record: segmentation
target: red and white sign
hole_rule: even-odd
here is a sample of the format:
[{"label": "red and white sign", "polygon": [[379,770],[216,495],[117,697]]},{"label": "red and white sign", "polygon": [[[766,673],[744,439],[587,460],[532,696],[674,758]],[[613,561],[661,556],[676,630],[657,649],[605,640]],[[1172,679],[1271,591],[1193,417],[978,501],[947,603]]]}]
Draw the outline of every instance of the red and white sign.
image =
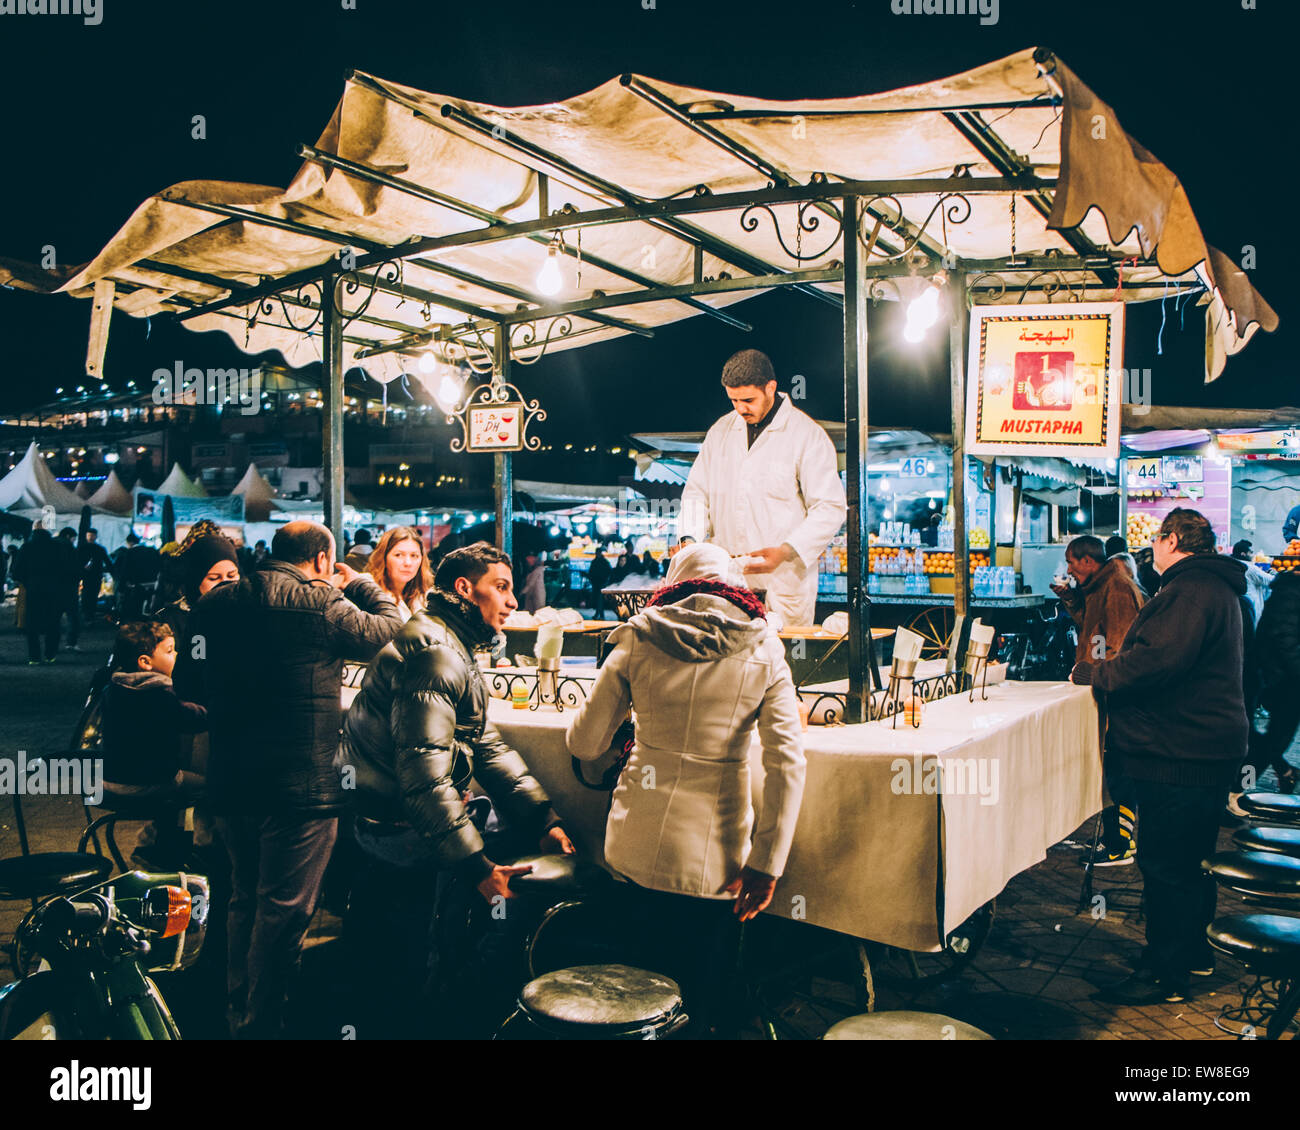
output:
[{"label": "red and white sign", "polygon": [[524,413],[524,404],[515,402],[474,406],[468,408],[469,420],[469,438],[468,451],[511,451],[523,449],[522,424]]}]

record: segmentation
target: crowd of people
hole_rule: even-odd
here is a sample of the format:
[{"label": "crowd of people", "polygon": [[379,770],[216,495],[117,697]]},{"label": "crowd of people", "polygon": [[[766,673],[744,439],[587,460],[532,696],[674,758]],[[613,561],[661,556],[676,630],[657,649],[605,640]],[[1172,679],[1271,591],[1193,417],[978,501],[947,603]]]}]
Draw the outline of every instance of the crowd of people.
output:
[{"label": "crowd of people", "polygon": [[[487,695],[476,653],[492,647],[517,602],[511,559],[484,542],[451,551],[432,570],[418,530],[390,529],[371,547],[363,572],[336,558],[334,537],[320,524],[294,521],[278,531],[261,566],[244,571],[236,548],[213,529],[195,528],[177,556],[182,592],[151,617],[121,625],[102,702],[106,803],[152,815],[159,832],[138,845],[145,864],[177,864],[176,813],[186,807],[230,862],[226,984],[229,1027],[235,1037],[279,1036],[305,933],[331,861],[349,860],[353,901],[346,930],[373,928],[373,894],[400,882],[425,924],[395,946],[409,954],[390,969],[391,1001],[430,1001],[445,942],[434,929],[440,910],[478,898],[486,908],[516,896],[510,879],[531,869],[507,861],[521,852],[575,853],[568,831],[520,754],[505,743],[487,718]],[[637,711],[637,752],[672,789],[615,789],[605,853],[641,896],[634,905],[673,952],[667,960],[696,1000],[704,1034],[720,1030],[726,1002],[717,995],[734,924],[766,907],[793,837],[803,781],[802,729],[784,649],[726,551],[702,544],[676,555],[664,587],[646,612],[611,635],[612,654],[568,734],[575,758],[599,759],[630,710]],[[767,781],[753,845],[744,752],[755,726],[763,737]],[[678,683],[702,708],[681,714],[653,710],[653,696]],[[348,661],[370,664],[359,693],[346,714],[341,703],[342,667]],[[716,808],[712,818],[699,824],[689,794]],[[708,781],[698,778],[701,758],[713,767]],[[471,778],[486,796],[468,795]]]},{"label": "crowd of people", "polygon": [[[1205,935],[1216,905],[1216,886],[1200,864],[1215,852],[1220,826],[1245,813],[1234,802],[1268,767],[1275,771],[1279,791],[1294,791],[1298,772],[1284,758],[1300,723],[1294,692],[1300,672],[1300,577],[1285,573],[1273,578],[1256,626],[1255,605],[1248,594],[1249,546],[1238,544],[1231,555],[1218,552],[1214,529],[1199,511],[1176,507],[1164,520],[1152,544],[1154,576],[1141,580],[1122,543],[1107,545],[1090,535],[1072,540],[1065,558],[1076,587],[1054,586],[1079,629],[1078,650],[1072,681],[1095,688],[1101,724],[1105,782],[1110,799],[1093,865],[1108,866],[1137,862],[1144,880],[1147,948],[1130,978],[1101,992],[1104,1000],[1128,1004],[1182,1001],[1196,979],[1214,974],[1214,957]],[[1253,724],[1260,704],[1269,713],[1263,731]]]}]

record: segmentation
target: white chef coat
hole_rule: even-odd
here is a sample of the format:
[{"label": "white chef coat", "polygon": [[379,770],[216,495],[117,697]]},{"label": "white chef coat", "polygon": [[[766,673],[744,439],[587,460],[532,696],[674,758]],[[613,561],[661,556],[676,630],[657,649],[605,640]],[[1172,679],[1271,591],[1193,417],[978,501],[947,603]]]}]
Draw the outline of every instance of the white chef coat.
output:
[{"label": "white chef coat", "polygon": [[791,626],[814,624],[819,557],[845,522],[847,509],[834,446],[825,430],[783,396],[773,419],[750,448],[746,423],[734,410],[716,422],[708,431],[683,493],[679,535],[719,544],[735,555],[789,543],[797,555],[770,574],[748,574],[746,580],[757,589],[766,586],[768,604]]}]

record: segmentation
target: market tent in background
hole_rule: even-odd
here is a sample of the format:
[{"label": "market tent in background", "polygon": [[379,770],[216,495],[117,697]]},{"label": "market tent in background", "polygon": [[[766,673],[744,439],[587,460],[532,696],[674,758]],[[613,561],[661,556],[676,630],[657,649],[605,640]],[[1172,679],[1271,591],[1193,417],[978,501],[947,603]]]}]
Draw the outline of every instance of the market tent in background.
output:
[{"label": "market tent in background", "polygon": [[95,484],[89,480],[83,480],[77,484],[74,492],[78,497],[87,500],[94,494],[97,488]]},{"label": "market tent in background", "polygon": [[75,492],[57,481],[48,467],[36,443],[32,442],[21,460],[0,482],[0,509],[14,512],[24,517],[37,519],[48,506],[58,516],[72,515],[79,519],[84,502]]},{"label": "market tent in background", "polygon": [[90,505],[100,510],[125,516],[130,515],[133,511],[133,500],[131,492],[127,490],[114,470],[110,470],[108,475],[100,486],[88,499]]},{"label": "market tent in background", "polygon": [[269,522],[271,510],[277,505],[274,490],[262,474],[255,463],[250,463],[242,479],[231,491],[232,495],[241,495],[244,499],[245,521],[250,522]]},{"label": "market tent in background", "polygon": [[174,497],[191,498],[207,498],[207,491],[197,482],[185,473],[178,463],[174,463],[171,470],[161,485],[151,493],[158,495],[170,495]]}]

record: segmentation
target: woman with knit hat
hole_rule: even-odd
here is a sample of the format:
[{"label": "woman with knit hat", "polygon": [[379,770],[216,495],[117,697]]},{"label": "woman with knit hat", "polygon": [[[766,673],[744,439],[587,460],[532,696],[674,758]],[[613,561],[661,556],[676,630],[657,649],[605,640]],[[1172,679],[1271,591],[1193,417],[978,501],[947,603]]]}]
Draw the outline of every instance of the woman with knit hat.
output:
[{"label": "woman with knit hat", "polygon": [[200,597],[222,584],[238,580],[240,576],[235,546],[221,534],[204,532],[193,538],[187,537],[178,556],[181,596],[155,612],[153,619],[163,621],[171,627],[179,650],[189,646],[188,623],[192,609]]},{"label": "woman with knit hat", "polygon": [[[643,611],[609,634],[610,651],[588,698],[567,729],[568,752],[582,760],[599,759],[630,710],[634,711],[635,745],[615,789],[606,828],[605,853],[607,864],[642,889],[635,900],[661,940],[663,970],[682,982],[687,1008],[703,1027],[722,1022],[721,989],[735,952],[732,913],[744,923],[768,906],[788,855],[802,796],[805,772],[802,729],[796,694],[783,647],[756,595],[747,589],[729,553],[714,544],[694,544],[676,554],[664,584]],[[750,784],[750,746],[756,729],[761,743],[764,775],[761,803],[755,813]]]}]

